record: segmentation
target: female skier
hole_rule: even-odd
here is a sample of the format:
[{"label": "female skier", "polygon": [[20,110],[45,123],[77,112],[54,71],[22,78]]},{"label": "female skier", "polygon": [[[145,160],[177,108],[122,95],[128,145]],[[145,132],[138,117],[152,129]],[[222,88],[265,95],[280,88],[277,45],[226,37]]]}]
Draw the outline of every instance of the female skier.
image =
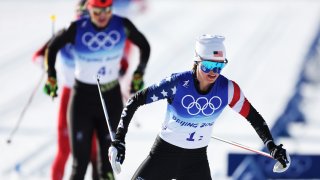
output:
[{"label": "female skier", "polygon": [[135,112],[139,106],[157,101],[161,99],[166,99],[168,103],[166,116],[159,134],[156,139],[150,153],[135,173],[132,179],[151,179],[155,180],[174,179],[192,180],[196,179],[207,180],[211,180],[211,175],[206,151],[211,137],[213,125],[225,107],[229,106],[249,121],[270,152],[272,156],[280,162],[285,168],[287,159],[286,152],[281,145],[277,146],[273,141],[273,138],[265,121],[262,117],[245,97],[237,83],[220,74],[227,63],[225,47],[223,43],[225,37],[210,35],[204,35],[197,38],[195,50],[196,54],[193,70],[174,74],[159,83],[144,89],[128,100],[126,106],[123,110],[121,118],[116,132],[115,139],[109,149],[109,156],[113,168],[118,174],[120,171],[120,163],[123,163],[125,156],[125,136],[127,132],[130,121]]}]

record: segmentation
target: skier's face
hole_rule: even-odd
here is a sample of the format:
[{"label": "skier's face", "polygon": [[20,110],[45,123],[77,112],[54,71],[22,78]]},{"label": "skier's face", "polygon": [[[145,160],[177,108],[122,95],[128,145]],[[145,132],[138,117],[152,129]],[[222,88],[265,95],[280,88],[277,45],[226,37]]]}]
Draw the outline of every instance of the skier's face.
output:
[{"label": "skier's face", "polygon": [[89,12],[91,19],[91,20],[97,27],[102,28],[106,27],[112,15],[111,6],[109,6],[104,8],[94,7],[88,7]]}]

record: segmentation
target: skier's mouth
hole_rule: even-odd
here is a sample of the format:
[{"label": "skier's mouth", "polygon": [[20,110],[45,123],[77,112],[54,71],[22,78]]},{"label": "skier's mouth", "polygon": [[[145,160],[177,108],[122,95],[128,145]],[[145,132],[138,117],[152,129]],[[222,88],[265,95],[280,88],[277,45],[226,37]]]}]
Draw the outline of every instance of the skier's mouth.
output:
[{"label": "skier's mouth", "polygon": [[207,77],[209,80],[215,80],[217,77],[217,75],[215,74],[208,74]]},{"label": "skier's mouth", "polygon": [[101,18],[97,20],[99,21],[98,22],[102,24],[105,24],[107,20],[106,18]]}]

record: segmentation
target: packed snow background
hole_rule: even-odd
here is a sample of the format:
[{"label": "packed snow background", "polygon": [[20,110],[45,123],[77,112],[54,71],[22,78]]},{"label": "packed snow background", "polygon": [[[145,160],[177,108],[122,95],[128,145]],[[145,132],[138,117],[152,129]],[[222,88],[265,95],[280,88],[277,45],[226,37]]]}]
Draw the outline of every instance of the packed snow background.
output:
[{"label": "packed snow background", "polygon": [[[174,72],[179,72],[191,69],[193,61],[195,37],[205,33],[217,34],[226,36],[225,44],[229,63],[223,71],[224,75],[238,83],[248,99],[266,120],[270,128],[283,111],[289,99],[292,95],[302,67],[304,58],[310,47],[311,42],[317,33],[320,20],[320,1],[312,0],[255,0],[148,0],[144,13],[132,13],[128,16],[145,35],[151,44],[151,56],[146,70],[145,79],[146,86],[157,82]],[[74,17],[74,7],[77,0],[0,0],[0,80],[1,84],[0,103],[0,179],[50,179],[50,172],[51,164],[56,152],[57,112],[59,98],[53,101],[42,92],[43,81],[10,144],[6,143],[7,138],[17,122],[19,115],[26,104],[30,95],[41,77],[42,70],[31,62],[32,55],[52,34],[52,23],[50,19],[51,15],[56,14],[55,31],[67,26]],[[136,113],[129,129],[126,140],[127,153],[121,174],[116,177],[121,180],[130,179],[137,168],[147,155],[160,127],[165,115],[166,102],[162,101],[141,107]],[[256,149],[261,149],[263,144],[249,123],[239,115],[227,108],[214,126],[213,135],[241,143]],[[319,107],[305,102],[305,113],[312,116],[312,126],[291,127],[295,132],[292,139],[277,139],[277,143],[283,143],[285,148],[291,153],[320,153],[319,132],[320,125],[319,114]],[[208,146],[208,155],[213,179],[226,179],[227,167],[227,152],[247,152],[230,145],[214,140]],[[71,158],[66,165],[65,179],[68,179],[71,171]],[[131,61],[130,71],[133,71],[137,56],[136,48]],[[305,92],[309,96],[316,94],[319,100],[319,89],[313,89]],[[90,179],[91,171],[90,166],[85,179]]]}]

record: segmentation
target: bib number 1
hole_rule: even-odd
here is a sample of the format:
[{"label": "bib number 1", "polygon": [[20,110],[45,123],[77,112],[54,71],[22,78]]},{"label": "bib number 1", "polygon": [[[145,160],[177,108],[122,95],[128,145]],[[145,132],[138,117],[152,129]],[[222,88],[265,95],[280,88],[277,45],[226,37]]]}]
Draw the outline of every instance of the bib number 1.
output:
[{"label": "bib number 1", "polygon": [[[185,139],[188,141],[195,141],[196,136],[195,138],[195,132],[191,132],[193,133],[190,133],[188,138]],[[198,141],[202,140],[203,136],[199,136],[199,137]]]}]

